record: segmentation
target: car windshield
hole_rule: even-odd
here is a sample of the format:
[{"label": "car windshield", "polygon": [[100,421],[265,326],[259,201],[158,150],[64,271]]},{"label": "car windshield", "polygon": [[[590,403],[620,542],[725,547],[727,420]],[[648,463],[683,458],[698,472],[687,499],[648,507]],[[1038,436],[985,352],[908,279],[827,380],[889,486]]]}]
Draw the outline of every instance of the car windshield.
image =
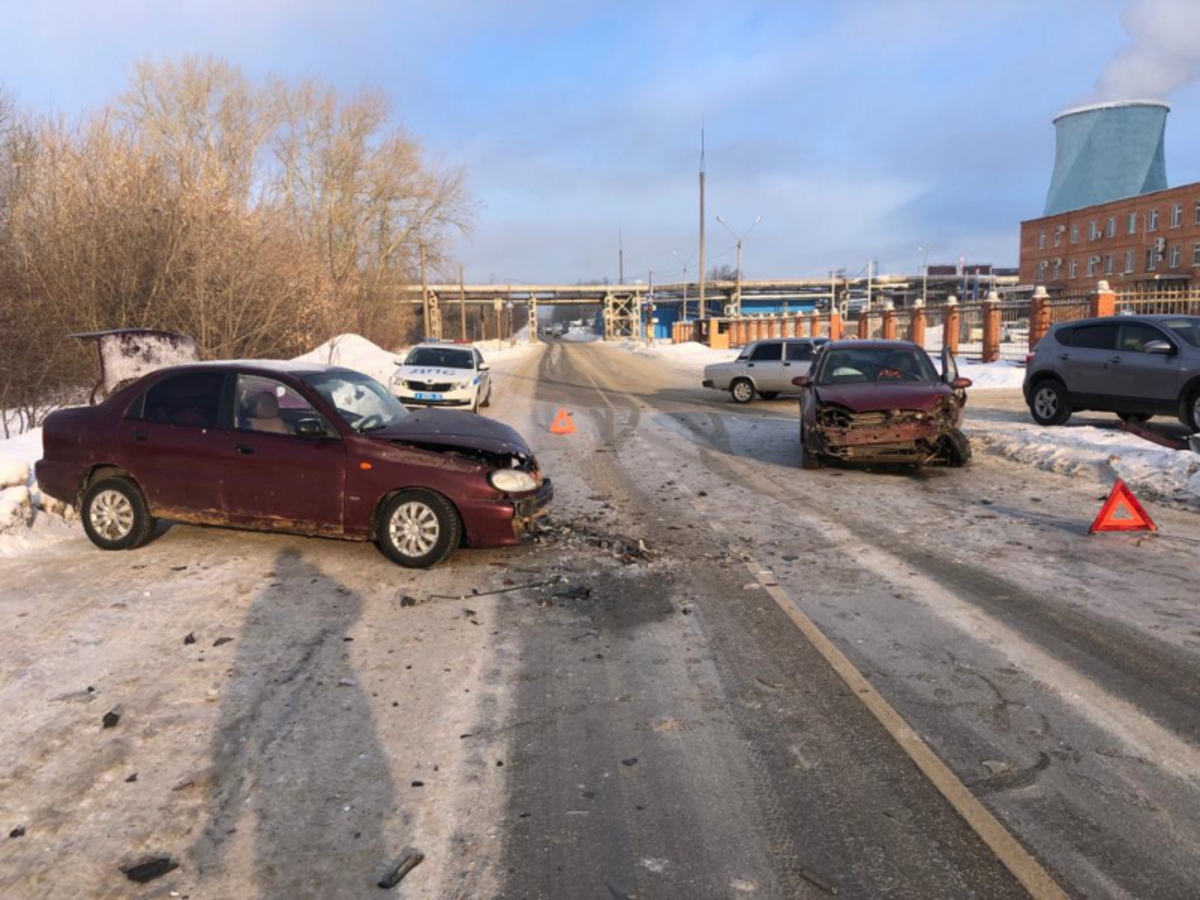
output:
[{"label": "car windshield", "polygon": [[405,419],[410,414],[388,391],[385,387],[370,377],[357,372],[343,371],[335,371],[305,375],[302,379],[336,409],[339,416],[356,431],[361,433],[382,429]]},{"label": "car windshield", "polygon": [[468,349],[427,346],[419,346],[410,351],[404,364],[411,366],[422,366],[459,369],[473,369],[473,352]]},{"label": "car windshield", "polygon": [[1186,317],[1188,318],[1169,319],[1162,322],[1171,332],[1193,346],[1200,347],[1200,317]]},{"label": "car windshield", "polygon": [[816,383],[827,385],[866,383],[913,382],[925,383],[938,381],[937,373],[927,354],[918,349],[898,348],[839,348],[827,346],[823,348],[821,371]]}]

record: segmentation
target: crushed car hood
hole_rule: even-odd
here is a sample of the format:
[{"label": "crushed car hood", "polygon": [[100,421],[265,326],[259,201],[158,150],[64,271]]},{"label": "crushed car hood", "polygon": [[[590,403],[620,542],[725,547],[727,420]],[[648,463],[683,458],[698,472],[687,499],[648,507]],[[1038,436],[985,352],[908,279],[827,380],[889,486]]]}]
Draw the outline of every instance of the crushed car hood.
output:
[{"label": "crushed car hood", "polygon": [[819,403],[840,405],[856,413],[901,409],[908,410],[929,410],[941,398],[954,392],[949,386],[941,382],[926,383],[885,383],[825,385],[815,387]]},{"label": "crushed car hood", "polygon": [[369,432],[366,436],[379,440],[425,445],[436,445],[476,449],[498,454],[511,453],[533,457],[530,448],[518,432],[509,426],[486,417],[469,412],[439,409],[422,409],[411,413],[402,421],[387,428]]}]

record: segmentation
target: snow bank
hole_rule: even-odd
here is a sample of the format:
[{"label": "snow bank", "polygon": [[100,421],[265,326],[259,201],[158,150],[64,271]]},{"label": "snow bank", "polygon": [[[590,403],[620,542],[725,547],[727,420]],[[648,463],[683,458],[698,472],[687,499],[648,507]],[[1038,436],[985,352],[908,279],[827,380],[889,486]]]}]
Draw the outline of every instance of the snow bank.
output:
[{"label": "snow bank", "polygon": [[78,534],[78,528],[74,526],[75,514],[71,507],[41,493],[33,477],[33,464],[42,456],[41,428],[29,431],[9,440],[0,440],[0,557],[13,556]]},{"label": "snow bank", "polygon": [[404,351],[390,352],[356,334],[348,333],[332,338],[311,351],[295,358],[295,361],[311,362],[345,367],[365,374],[385,384],[390,380],[404,354]]},{"label": "snow bank", "polygon": [[[1010,361],[1000,361],[992,363],[972,363],[958,359],[959,375],[970,379],[974,382],[970,391],[994,389],[1021,389],[1023,382],[1026,368]],[[935,365],[940,366],[940,359],[935,356]]]},{"label": "snow bank", "polygon": [[1042,427],[1032,424],[1009,422],[981,422],[968,419],[965,428],[973,442],[996,454],[1043,469],[1069,475],[1088,475],[1107,483],[1120,476],[1135,492],[1200,504],[1200,456],[1190,451],[1178,451],[1158,447],[1142,439],[1124,432],[1089,426]]},{"label": "snow bank", "polygon": [[686,342],[678,344],[662,344],[648,345],[642,342],[627,340],[616,345],[620,350],[651,359],[661,360],[675,365],[679,368],[701,370],[705,365],[735,360],[740,353],[738,349],[715,350],[697,342]]},{"label": "snow bank", "polygon": [[561,340],[568,342],[593,342],[601,339],[601,336],[592,331],[571,329],[566,332],[561,336]]}]

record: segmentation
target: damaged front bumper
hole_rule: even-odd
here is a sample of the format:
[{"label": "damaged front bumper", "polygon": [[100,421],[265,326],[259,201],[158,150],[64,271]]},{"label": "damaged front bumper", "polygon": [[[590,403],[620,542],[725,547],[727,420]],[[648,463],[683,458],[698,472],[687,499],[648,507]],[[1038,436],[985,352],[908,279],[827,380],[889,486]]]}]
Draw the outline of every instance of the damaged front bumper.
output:
[{"label": "damaged front bumper", "polygon": [[548,505],[552,501],[554,494],[552,479],[545,478],[535,495],[524,497],[514,501],[514,513],[512,521],[513,532],[518,538],[526,535],[531,532],[538,518],[546,514]]},{"label": "damaged front bumper", "polygon": [[953,411],[941,408],[932,411],[896,410],[856,413],[840,408],[820,409],[817,414],[817,426],[811,431],[819,453],[849,462],[898,463],[926,464],[936,461],[941,456],[945,435],[957,426],[956,406]]}]

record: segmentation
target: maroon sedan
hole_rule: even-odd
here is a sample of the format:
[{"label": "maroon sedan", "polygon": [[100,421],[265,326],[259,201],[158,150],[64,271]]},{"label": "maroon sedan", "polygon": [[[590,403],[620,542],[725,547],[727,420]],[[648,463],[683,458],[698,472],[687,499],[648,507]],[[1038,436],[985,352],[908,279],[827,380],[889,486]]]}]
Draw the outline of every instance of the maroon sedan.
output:
[{"label": "maroon sedan", "polygon": [[62,409],[48,416],[43,433],[43,459],[35,466],[39,487],[50,496],[79,506],[87,536],[102,549],[131,549],[148,540],[157,519],[375,541],[388,557],[406,567],[434,566],[459,546],[492,547],[514,544],[524,535],[552,497],[551,480],[543,478],[528,445],[512,427],[470,413],[441,410],[406,411],[381,383],[345,368],[290,362],[210,362],[162,368],[125,386],[97,406]]},{"label": "maroon sedan", "polygon": [[825,457],[849,462],[880,463],[966,465],[970,458],[970,445],[959,427],[970,379],[960,378],[952,355],[944,351],[940,377],[924,348],[908,341],[837,341],[821,348],[807,376],[794,377],[793,384],[801,388],[801,461],[804,468],[818,468]]}]

